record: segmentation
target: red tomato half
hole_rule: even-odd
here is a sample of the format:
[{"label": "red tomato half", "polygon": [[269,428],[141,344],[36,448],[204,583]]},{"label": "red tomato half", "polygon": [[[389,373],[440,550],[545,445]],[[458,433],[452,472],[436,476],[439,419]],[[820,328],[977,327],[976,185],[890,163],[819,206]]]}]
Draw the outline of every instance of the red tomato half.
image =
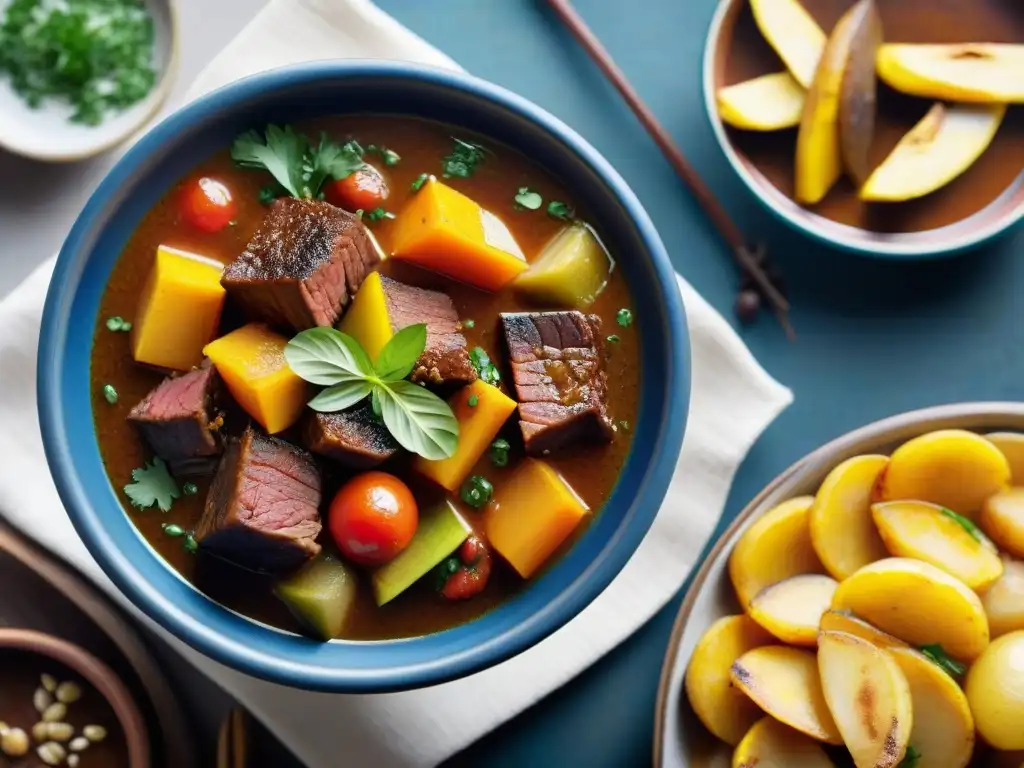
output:
[{"label": "red tomato half", "polygon": [[486,546],[477,536],[471,536],[462,544],[453,557],[456,562],[441,564],[450,571],[440,591],[443,597],[452,601],[469,599],[482,591],[486,586],[491,570],[491,555]]},{"label": "red tomato half", "polygon": [[370,166],[366,166],[342,179],[330,182],[324,189],[325,199],[332,204],[353,212],[360,210],[368,212],[382,206],[389,193],[387,184],[380,172]]},{"label": "red tomato half", "polygon": [[227,186],[213,178],[207,177],[200,178],[187,182],[183,189],[179,202],[179,206],[182,217],[193,226],[206,232],[217,232],[229,224],[237,216],[237,206]]},{"label": "red tomato half", "polygon": [[342,553],[355,564],[371,567],[379,566],[393,559],[408,545],[416,531],[418,523],[418,507],[411,491],[399,478],[385,472],[371,471],[356,476],[341,487],[331,503],[328,523],[331,534]]}]

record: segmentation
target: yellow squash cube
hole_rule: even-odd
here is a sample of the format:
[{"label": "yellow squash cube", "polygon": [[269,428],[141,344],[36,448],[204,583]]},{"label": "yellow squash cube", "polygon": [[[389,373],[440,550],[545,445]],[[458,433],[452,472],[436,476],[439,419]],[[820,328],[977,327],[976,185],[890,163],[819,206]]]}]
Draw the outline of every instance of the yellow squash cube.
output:
[{"label": "yellow squash cube", "polygon": [[520,248],[506,225],[496,216],[469,198],[431,177],[400,212],[395,222],[391,256],[402,259],[485,290],[496,291],[527,269],[528,265]]},{"label": "yellow squash cube", "polygon": [[353,337],[358,341],[372,361],[376,361],[381,351],[395,333],[391,320],[381,276],[378,272],[371,272],[364,280],[347,312],[338,326],[339,330]]},{"label": "yellow squash cube", "polygon": [[166,246],[159,245],[155,260],[143,289],[131,332],[132,355],[137,362],[180,371],[186,371],[202,362],[204,346],[216,335],[225,295],[220,279],[223,268],[217,261]]},{"label": "yellow squash cube", "polygon": [[[417,457],[413,465],[421,474],[433,480],[449,491],[456,492],[518,404],[492,385],[477,380],[462,389],[447,401],[459,423],[458,446],[454,455],[446,459],[433,460]],[[468,404],[475,397],[475,405]]]},{"label": "yellow squash cube", "polygon": [[588,511],[587,507],[558,473],[548,463],[535,459],[526,459],[507,483],[501,487],[485,514],[485,530],[488,539],[496,551],[503,556],[523,578],[528,578],[536,572],[575,529]]},{"label": "yellow squash cube", "polygon": [[282,431],[295,423],[302,413],[309,398],[309,389],[306,383],[291,370],[284,357],[284,349],[288,340],[261,324],[253,323],[240,328],[206,345],[203,351],[213,362],[231,394],[241,407],[271,434]]}]

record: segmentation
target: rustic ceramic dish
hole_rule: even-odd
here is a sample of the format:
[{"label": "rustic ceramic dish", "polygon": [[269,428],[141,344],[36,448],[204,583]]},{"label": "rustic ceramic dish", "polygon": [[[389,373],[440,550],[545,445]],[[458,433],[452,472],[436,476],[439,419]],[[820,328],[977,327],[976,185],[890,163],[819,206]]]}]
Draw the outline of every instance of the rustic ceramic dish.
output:
[{"label": "rustic ceramic dish", "polygon": [[[1011,228],[1024,217],[1024,107],[1011,107],[991,145],[970,169],[943,188],[920,199],[899,203],[862,203],[849,179],[841,179],[820,204],[806,209],[793,201],[796,129],[763,133],[726,127],[718,116],[715,94],[719,88],[784,69],[783,64],[758,30],[748,0],[722,0],[713,18],[706,44],[703,71],[705,105],[716,137],[732,167],[757,198],[780,219],[818,239],[863,254],[900,258],[918,258],[952,254],[973,247]],[[1024,6],[1017,0],[877,0],[887,42],[931,43],[986,42],[1024,43]],[[871,165],[879,163],[931,106],[932,101],[901,95],[879,81],[877,126],[871,149]],[[827,33],[855,0],[800,0]]]},{"label": "rustic ceramic dish", "polygon": [[996,402],[948,405],[905,413],[857,429],[821,447],[782,473],[745,508],[719,540],[695,576],[682,604],[673,629],[662,671],[656,709],[654,745],[654,765],[660,768],[729,768],[733,749],[714,738],[698,720],[689,705],[683,689],[684,674],[695,645],[707,628],[720,617],[741,613],[728,573],[728,558],[740,535],[756,520],[778,503],[795,496],[815,493],[829,471],[840,462],[855,455],[870,453],[889,453],[899,444],[913,437],[936,429],[957,428],[982,432],[1024,430],[1024,403],[1000,403]]}]

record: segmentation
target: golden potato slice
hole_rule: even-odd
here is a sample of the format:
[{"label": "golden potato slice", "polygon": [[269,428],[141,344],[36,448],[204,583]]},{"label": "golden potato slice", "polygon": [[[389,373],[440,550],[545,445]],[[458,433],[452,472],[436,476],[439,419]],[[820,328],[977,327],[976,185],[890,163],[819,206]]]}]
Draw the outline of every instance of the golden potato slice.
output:
[{"label": "golden potato slice", "polygon": [[830,577],[818,574],[803,574],[786,579],[759,592],[752,600],[749,607],[749,616],[778,639],[789,644],[811,646],[816,644],[819,625],[822,615],[828,610],[838,583]]},{"label": "golden potato slice", "polygon": [[1024,630],[1024,562],[1003,556],[1004,571],[1002,575],[981,597],[988,620],[991,638],[995,638],[1012,631]]},{"label": "golden potato slice", "polygon": [[909,647],[904,641],[877,628],[848,611],[838,610],[830,610],[822,615],[819,627],[820,631],[833,631],[844,632],[861,638],[880,648]]},{"label": "golden potato slice", "polygon": [[818,664],[823,692],[830,711],[857,768],[895,768],[906,754],[914,719],[909,685],[900,668],[889,653],[856,636],[842,632],[824,631],[819,634]]},{"label": "golden potato slice", "polygon": [[1024,630],[1007,634],[995,640],[977,660],[969,670],[965,684],[965,690],[978,731],[989,744],[1002,751],[1024,750]]},{"label": "golden potato slice", "polygon": [[981,590],[995,582],[1002,574],[1003,566],[993,545],[974,524],[962,518],[960,522],[948,510],[928,502],[910,501],[895,501],[875,504],[872,508],[873,517],[883,541],[891,554],[898,557],[914,558],[930,563],[962,581],[972,589]]},{"label": "golden potato slice", "polygon": [[730,669],[734,662],[749,650],[772,643],[774,638],[746,615],[722,617],[711,625],[695,646],[685,674],[684,685],[691,706],[700,720],[714,736],[733,746],[738,744],[753,724],[762,716],[762,712],[750,699],[731,685]]},{"label": "golden potato slice", "polygon": [[848,610],[884,631],[916,646],[940,644],[947,653],[955,658],[969,660],[977,658],[989,643],[988,623],[979,597],[962,582],[930,564],[909,558],[889,558],[866,566],[840,584],[833,598],[832,609]]},{"label": "golden potato slice", "polygon": [[913,727],[910,734],[910,742],[920,756],[914,768],[964,768],[971,760],[975,742],[974,722],[967,699],[957,682],[939,667],[915,649],[896,647],[889,650],[905,677],[909,686],[913,710]]},{"label": "golden potato slice", "polygon": [[754,725],[744,737],[734,752],[732,760],[732,768],[816,768],[834,768],[834,764],[828,758],[817,742],[770,717],[764,717]]},{"label": "golden potato slice", "polygon": [[745,531],[735,546],[729,560],[729,573],[741,604],[745,610],[753,597],[763,589],[788,577],[804,573],[823,573],[824,569],[811,544],[809,528],[809,511],[814,498],[802,496],[785,501],[768,511]]},{"label": "golden potato slice", "polygon": [[894,451],[876,489],[874,501],[911,500],[929,501],[974,519],[988,497],[1010,485],[1010,466],[1005,456],[991,442],[976,434],[962,430],[951,429],[931,432],[908,441]]},{"label": "golden potato slice", "polygon": [[733,663],[730,673],[732,682],[768,714],[785,724],[813,738],[833,744],[842,744],[842,738],[825,702],[815,654],[808,650],[776,645],[760,647],[747,652]]},{"label": "golden potato slice", "polygon": [[836,466],[828,475],[820,487],[811,508],[810,519],[811,541],[820,559],[830,574],[841,581],[865,565],[887,557],[888,553],[872,519],[870,505],[871,494],[880,475],[888,463],[888,457],[877,455],[864,455],[851,458]]},{"label": "golden potato slice", "polygon": [[1012,487],[999,492],[986,499],[979,517],[979,523],[984,531],[1002,548],[1014,556],[1024,558],[1024,487]]},{"label": "golden potato slice", "polygon": [[1024,486],[1024,433],[1010,432],[994,432],[983,436],[995,445],[1004,455],[1007,459],[1011,469],[1011,484]]}]

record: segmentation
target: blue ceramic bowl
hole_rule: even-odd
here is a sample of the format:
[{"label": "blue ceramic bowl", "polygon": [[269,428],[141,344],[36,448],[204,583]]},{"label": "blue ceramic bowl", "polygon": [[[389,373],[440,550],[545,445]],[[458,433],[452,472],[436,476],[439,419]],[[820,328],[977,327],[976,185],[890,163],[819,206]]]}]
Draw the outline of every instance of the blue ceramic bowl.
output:
[{"label": "blue ceramic bowl", "polygon": [[[191,103],[154,128],[123,156],[87,203],[61,250],[45,306],[38,361],[39,414],[48,461],[60,495],[80,536],[101,567],[135,605],[176,636],[215,660],[258,677],[297,687],[329,691],[375,692],[422,686],[457,678],[497,663],[528,648],[569,621],[605,589],[629,559],[648,530],[663,499],[679,452],[686,422],[690,381],[688,335],[681,299],[669,258],[645,210],[615,170],[575,132],[542,109],[500,88],[465,75],[407,64],[371,62],[322,62],[263,73],[232,84]],[[439,634],[393,641],[320,643],[264,625],[225,609],[183,580],[136,532],[103,468],[93,423],[89,376],[92,336],[104,288],[121,251],[143,216],[175,181],[246,128],[347,112],[391,113],[437,119],[481,133],[535,158],[571,189],[594,216],[631,287],[639,311],[637,324],[643,352],[642,393],[632,450],[610,500],[575,546],[520,594],[475,621]]]}]

